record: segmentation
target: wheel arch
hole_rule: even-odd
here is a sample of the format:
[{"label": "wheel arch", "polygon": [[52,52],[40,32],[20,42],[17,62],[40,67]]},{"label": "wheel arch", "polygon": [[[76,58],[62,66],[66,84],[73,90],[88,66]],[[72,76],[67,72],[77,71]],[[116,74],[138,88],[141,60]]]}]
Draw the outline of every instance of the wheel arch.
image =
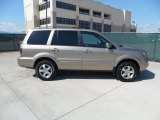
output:
[{"label": "wheel arch", "polygon": [[36,68],[36,66],[39,62],[44,60],[48,60],[52,62],[56,65],[57,69],[59,68],[57,64],[53,59],[46,57],[43,57],[39,58],[35,60],[33,68]]},{"label": "wheel arch", "polygon": [[132,62],[136,65],[138,69],[138,74],[140,71],[140,66],[138,61],[133,59],[125,59],[121,60],[118,62],[117,63],[113,69],[113,74],[116,74],[116,71],[119,65],[125,62]]}]

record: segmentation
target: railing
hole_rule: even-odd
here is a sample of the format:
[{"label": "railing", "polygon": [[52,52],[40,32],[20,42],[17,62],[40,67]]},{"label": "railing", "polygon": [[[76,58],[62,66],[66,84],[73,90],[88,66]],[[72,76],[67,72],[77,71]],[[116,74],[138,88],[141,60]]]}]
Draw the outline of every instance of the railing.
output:
[{"label": "railing", "polygon": [[0,51],[15,51],[19,50],[19,43],[21,40],[22,42],[25,36],[25,34],[6,34],[0,33]]}]

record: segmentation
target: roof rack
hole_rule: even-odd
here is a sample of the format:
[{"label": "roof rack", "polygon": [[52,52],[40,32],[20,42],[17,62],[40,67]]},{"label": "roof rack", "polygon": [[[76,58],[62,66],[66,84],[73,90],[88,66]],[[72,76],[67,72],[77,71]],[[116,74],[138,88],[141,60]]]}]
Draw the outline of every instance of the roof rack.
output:
[{"label": "roof rack", "polygon": [[48,29],[55,28],[57,27],[49,26],[46,28],[46,26],[42,26],[44,27],[35,27],[32,29]]},{"label": "roof rack", "polygon": [[45,26],[43,27],[35,27],[32,29],[54,29],[54,28],[59,29],[64,29],[62,28],[67,29],[78,29],[80,28],[72,27],[57,27],[49,26],[46,28]]}]

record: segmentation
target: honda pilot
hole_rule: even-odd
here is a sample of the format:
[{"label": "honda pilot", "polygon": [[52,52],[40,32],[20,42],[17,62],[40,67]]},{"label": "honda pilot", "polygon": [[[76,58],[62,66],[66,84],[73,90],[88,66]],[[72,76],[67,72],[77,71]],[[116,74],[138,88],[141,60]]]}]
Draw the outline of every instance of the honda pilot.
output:
[{"label": "honda pilot", "polygon": [[135,80],[140,72],[144,70],[148,67],[148,60],[147,55],[145,51],[131,48],[126,48],[118,45],[112,42],[106,38],[98,32],[89,30],[73,29],[60,29],[33,29],[29,31],[21,45],[20,50],[20,56],[18,59],[18,64],[23,67],[35,69],[36,74],[40,79],[47,80],[53,80],[56,76],[58,71],[63,70],[68,70],[91,71],[112,71],[118,80],[125,82],[131,82]]}]

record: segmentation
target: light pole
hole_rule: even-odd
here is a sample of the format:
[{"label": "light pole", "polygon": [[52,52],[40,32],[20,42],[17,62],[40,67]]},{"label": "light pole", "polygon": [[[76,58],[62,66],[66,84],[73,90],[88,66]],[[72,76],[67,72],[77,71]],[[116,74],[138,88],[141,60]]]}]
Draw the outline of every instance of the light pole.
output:
[{"label": "light pole", "polygon": [[48,28],[47,17],[47,6],[48,8],[47,4],[48,0],[42,0],[45,1],[46,13],[46,28]]}]

